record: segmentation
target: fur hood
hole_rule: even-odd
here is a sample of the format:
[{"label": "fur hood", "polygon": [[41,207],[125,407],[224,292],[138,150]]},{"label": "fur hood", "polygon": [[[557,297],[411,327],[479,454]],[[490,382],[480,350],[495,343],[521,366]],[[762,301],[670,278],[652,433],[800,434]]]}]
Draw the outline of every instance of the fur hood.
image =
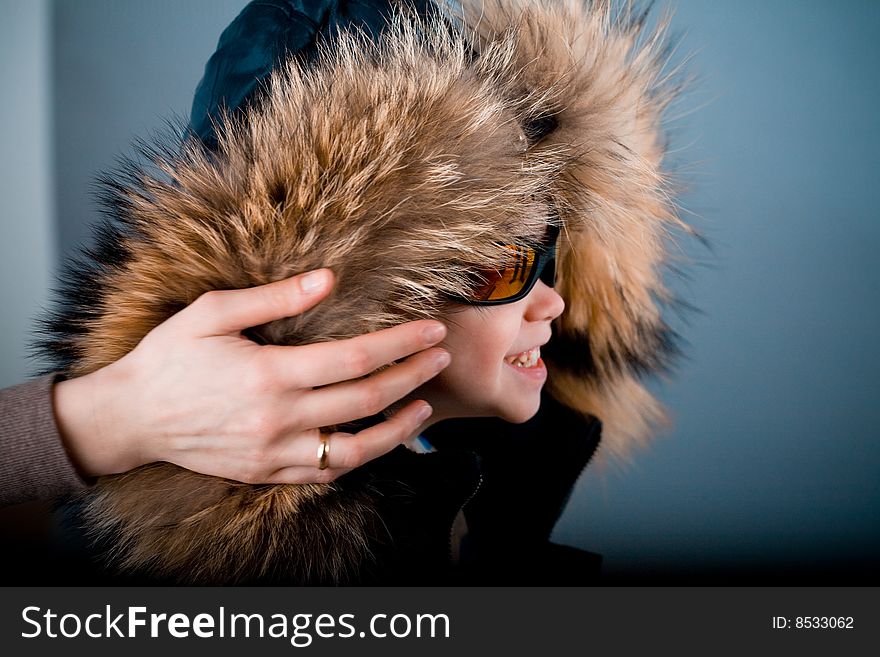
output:
[{"label": "fur hood", "polygon": [[[293,59],[277,69],[263,99],[241,116],[226,116],[216,127],[218,148],[211,152],[189,136],[145,150],[150,166],[132,165],[104,180],[109,216],[87,261],[71,269],[45,346],[68,376],[82,375],[122,358],[154,327],[207,291],[260,285],[318,267],[333,268],[338,281],[333,297],[305,314],[259,327],[256,332],[269,343],[296,344],[345,338],[419,318],[443,316],[447,295],[464,293],[473,280],[465,273],[487,268],[508,255],[500,244],[538,240],[549,222],[561,225],[557,289],[567,303],[546,349],[550,394],[570,409],[602,419],[604,451],[621,455],[649,436],[664,414],[638,377],[665,367],[673,342],[658,305],[669,297],[661,281],[671,227],[689,230],[677,217],[664,161],[663,111],[676,92],[664,74],[665,40],[661,31],[645,35],[642,16],[612,13],[609,3],[580,0],[485,0],[450,9],[457,19],[423,18],[401,9],[378,40],[346,31],[307,66]],[[367,557],[366,538],[376,527],[368,490],[342,493],[338,485],[251,486],[200,475],[166,464],[154,464],[123,475],[102,478],[85,496],[86,518],[94,535],[113,535],[115,566],[193,583],[234,583],[277,572],[294,581],[345,581],[347,565]]]}]

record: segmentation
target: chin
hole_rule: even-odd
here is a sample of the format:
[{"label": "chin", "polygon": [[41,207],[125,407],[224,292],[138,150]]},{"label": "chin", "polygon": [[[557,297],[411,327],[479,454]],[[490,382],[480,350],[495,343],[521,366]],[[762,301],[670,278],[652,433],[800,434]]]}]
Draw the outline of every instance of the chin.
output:
[{"label": "chin", "polygon": [[536,415],[540,407],[540,398],[534,404],[515,409],[507,409],[507,411],[503,413],[499,413],[498,417],[508,422],[515,424],[521,424],[526,422]]}]

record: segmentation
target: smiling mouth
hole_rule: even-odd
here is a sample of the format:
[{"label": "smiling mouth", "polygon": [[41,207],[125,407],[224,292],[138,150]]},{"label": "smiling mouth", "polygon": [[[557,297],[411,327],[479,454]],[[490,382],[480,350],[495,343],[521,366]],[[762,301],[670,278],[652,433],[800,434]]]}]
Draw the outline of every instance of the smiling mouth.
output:
[{"label": "smiling mouth", "polygon": [[515,367],[526,368],[531,368],[536,366],[540,360],[540,347],[535,347],[531,349],[512,356],[507,357],[504,359],[506,363]]}]

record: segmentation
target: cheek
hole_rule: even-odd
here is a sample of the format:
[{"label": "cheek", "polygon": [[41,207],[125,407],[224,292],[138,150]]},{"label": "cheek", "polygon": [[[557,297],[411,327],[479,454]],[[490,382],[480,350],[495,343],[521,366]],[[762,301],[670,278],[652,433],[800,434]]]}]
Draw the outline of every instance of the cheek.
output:
[{"label": "cheek", "polygon": [[511,342],[505,334],[494,334],[481,339],[473,339],[462,345],[454,352],[453,361],[449,369],[450,381],[459,390],[466,390],[471,399],[480,399],[497,395],[505,365],[503,361],[509,350]]},{"label": "cheek", "polygon": [[436,378],[445,399],[467,415],[491,415],[506,414],[510,382],[504,359],[517,343],[522,321],[522,312],[514,305],[493,308],[490,312],[477,312],[471,308],[456,316],[456,321],[444,344],[452,355],[452,363]]},{"label": "cheek", "polygon": [[453,357],[451,364],[435,378],[438,389],[447,400],[464,415],[489,413],[494,415],[494,406],[491,402],[497,392],[501,368],[503,364],[503,352],[499,352],[497,344],[478,342],[472,340],[456,345],[447,345]]},{"label": "cheek", "polygon": [[479,324],[479,330],[473,330],[468,335],[468,339],[463,341],[459,348],[468,352],[473,360],[479,363],[480,367],[489,372],[497,373],[503,365],[503,360],[511,351],[516,343],[520,332],[522,320],[521,313],[511,312],[517,309],[513,306],[505,306],[494,310],[492,314],[482,318]]},{"label": "cheek", "polygon": [[467,390],[470,395],[478,395],[482,392],[488,392],[485,387],[497,377],[502,364],[503,354],[497,354],[493,349],[484,349],[471,348],[457,350],[450,365],[442,374],[447,384],[452,386],[457,390]]}]

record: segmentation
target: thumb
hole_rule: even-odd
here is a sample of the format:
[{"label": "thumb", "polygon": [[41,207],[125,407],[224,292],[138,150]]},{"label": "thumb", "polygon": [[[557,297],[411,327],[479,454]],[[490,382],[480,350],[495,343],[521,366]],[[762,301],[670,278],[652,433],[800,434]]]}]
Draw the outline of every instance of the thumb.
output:
[{"label": "thumb", "polygon": [[201,296],[183,312],[188,312],[190,325],[199,335],[205,336],[230,334],[275,320],[297,315],[311,308],[324,298],[332,288],[333,274],[329,269],[318,269],[287,279],[246,289],[212,291]]}]

